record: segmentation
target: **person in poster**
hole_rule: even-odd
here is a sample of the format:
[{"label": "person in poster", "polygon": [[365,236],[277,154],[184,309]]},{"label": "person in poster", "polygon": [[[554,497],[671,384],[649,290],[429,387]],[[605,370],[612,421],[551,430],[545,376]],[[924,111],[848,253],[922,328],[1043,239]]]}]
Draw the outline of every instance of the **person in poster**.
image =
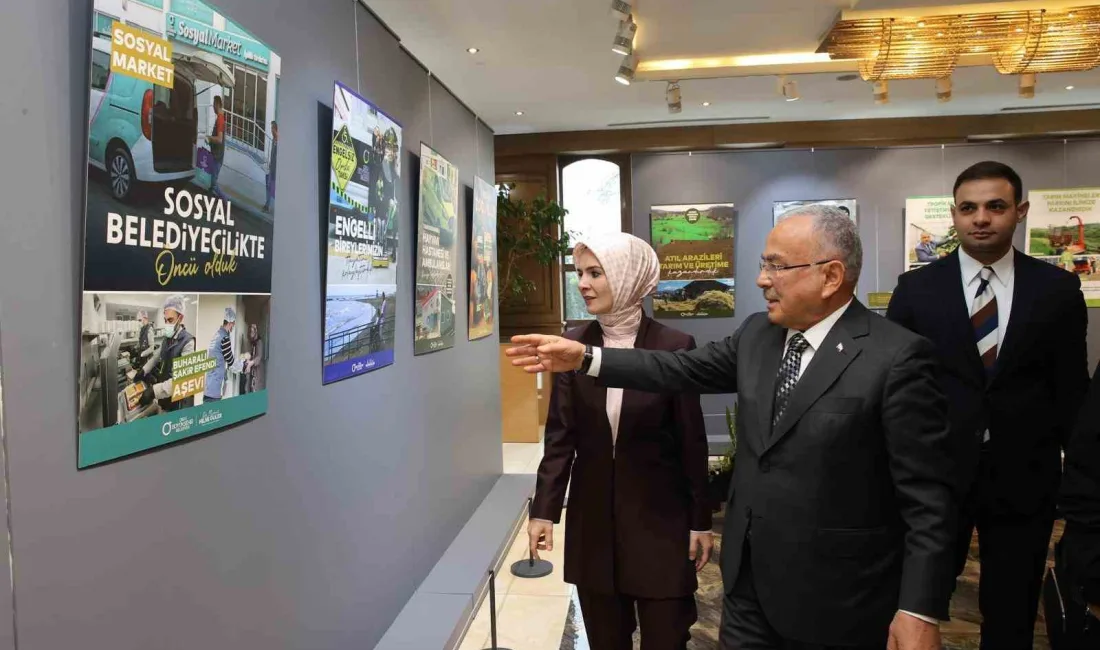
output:
[{"label": "person in poster", "polygon": [[1100,274],[1097,267],[1100,262],[1100,188],[1071,188],[1050,190],[1031,190],[1028,195],[1031,207],[1027,219],[1026,253],[1060,267],[1079,276],[1088,307],[1100,306]]},{"label": "person in poster", "polygon": [[835,207],[839,209],[850,217],[853,221],[858,223],[857,214],[857,203],[856,199],[830,199],[826,200],[805,200],[777,201],[773,203],[773,226],[778,223],[780,217],[784,214],[796,208],[817,204]]},{"label": "person in poster", "polygon": [[684,205],[652,206],[651,211],[651,240],[660,260],[661,272],[653,304],[655,318],[675,318],[732,317],[734,313],[734,228],[735,212],[733,204]]},{"label": "person in poster", "polygon": [[398,262],[397,255],[398,236],[397,229],[398,198],[394,191],[400,177],[401,126],[384,113],[346,86],[336,82],[334,93],[329,202],[323,354],[323,383],[327,384],[390,365],[394,362],[394,351]]},{"label": "person in poster", "polygon": [[905,245],[906,257],[905,270],[913,270],[951,254],[959,246],[959,240],[953,224],[951,215],[952,197],[914,197],[906,199],[905,216]]},{"label": "person in poster", "polygon": [[[241,368],[226,368],[224,376],[210,374],[219,365],[205,345],[222,326],[227,307],[233,310],[238,327],[229,331],[232,350],[240,349],[242,327],[268,331],[274,219],[262,206],[274,207],[274,192],[268,193],[264,165],[272,143],[264,126],[276,110],[281,58],[239,25],[205,2],[141,3],[95,0],[93,4],[83,287],[80,346],[78,467],[85,468],[221,428],[267,412],[267,391],[244,395],[239,389]],[[217,396],[206,381],[213,376],[222,383]]]},{"label": "person in poster", "polygon": [[496,266],[495,241],[496,227],[496,206],[497,194],[493,185],[475,176],[473,211],[473,226],[471,230],[469,301],[469,341],[487,337],[493,333],[495,321],[494,310],[495,297],[494,282],[494,273]]},{"label": "person in poster", "polygon": [[421,143],[421,161],[418,241],[417,245],[416,306],[414,328],[414,354],[418,355],[453,347],[455,332],[455,315],[454,292],[457,258],[456,253],[458,178],[457,168],[428,146]]}]

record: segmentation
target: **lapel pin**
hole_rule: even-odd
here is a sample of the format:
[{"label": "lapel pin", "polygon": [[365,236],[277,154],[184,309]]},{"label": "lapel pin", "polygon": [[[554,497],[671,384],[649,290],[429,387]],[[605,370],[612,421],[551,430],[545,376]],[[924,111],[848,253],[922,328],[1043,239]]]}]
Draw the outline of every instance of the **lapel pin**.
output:
[{"label": "lapel pin", "polygon": [[843,353],[844,349],[843,345],[842,343],[838,343],[836,347],[836,350],[841,353]]}]

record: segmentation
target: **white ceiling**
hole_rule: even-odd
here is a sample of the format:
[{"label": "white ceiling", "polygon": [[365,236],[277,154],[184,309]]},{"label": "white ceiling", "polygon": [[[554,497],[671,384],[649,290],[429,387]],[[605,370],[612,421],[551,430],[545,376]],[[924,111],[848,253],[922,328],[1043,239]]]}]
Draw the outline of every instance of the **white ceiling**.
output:
[{"label": "white ceiling", "polygon": [[[1100,104],[1100,68],[1084,73],[1040,75],[1035,99],[1018,98],[1015,77],[1000,76],[992,67],[958,67],[954,75],[954,100],[937,103],[932,80],[890,82],[891,104],[874,105],[869,85],[861,81],[837,81],[837,73],[797,75],[801,101],[784,102],[774,76],[682,80],[683,113],[672,115],[666,110],[664,82],[637,82],[626,88],[612,79],[622,57],[610,51],[618,20],[609,11],[610,0],[365,0],[372,10],[398,34],[404,46],[499,134],[595,129],[619,126],[663,126],[706,123],[848,119],[997,113],[1009,107]],[[874,9],[972,3],[925,0],[636,0],[639,27],[635,47],[643,58],[676,58],[814,50],[841,9]],[[481,48],[477,55],[466,54],[467,47]]]}]

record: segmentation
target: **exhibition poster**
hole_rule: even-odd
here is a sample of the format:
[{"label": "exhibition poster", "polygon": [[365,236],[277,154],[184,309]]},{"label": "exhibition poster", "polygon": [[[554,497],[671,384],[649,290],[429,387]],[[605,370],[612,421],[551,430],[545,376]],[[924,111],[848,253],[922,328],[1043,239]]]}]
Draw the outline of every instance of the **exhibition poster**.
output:
[{"label": "exhibition poster", "polygon": [[660,261],[660,276],[653,302],[654,318],[702,318],[733,317],[735,304],[734,255],[734,231],[735,211],[733,203],[721,204],[669,205],[651,206],[651,240]]},{"label": "exhibition poster", "polygon": [[322,382],[327,384],[390,365],[394,362],[395,328],[397,304],[399,194],[401,170],[402,128],[398,123],[346,86],[337,82],[334,89],[327,237],[324,326],[322,354]]},{"label": "exhibition poster", "polygon": [[457,240],[458,180],[457,168],[422,142],[420,166],[420,196],[419,201],[414,331],[414,354],[418,355],[454,347],[456,311],[454,297],[455,281],[457,274],[456,244]]},{"label": "exhibition poster", "polygon": [[957,248],[959,241],[953,223],[951,208],[953,201],[952,196],[934,196],[906,198],[904,238],[905,270],[914,270],[949,254]]},{"label": "exhibition poster", "polygon": [[1027,217],[1026,253],[1079,275],[1086,302],[1089,306],[1100,306],[1100,274],[1097,269],[1100,262],[1100,188],[1071,188],[1050,190],[1031,190],[1028,196],[1030,206]]},{"label": "exhibition poster", "polygon": [[205,433],[263,414],[267,408],[266,376],[278,140],[276,112],[280,57],[217,9],[199,0],[147,3],[95,0],[92,26],[87,189],[79,372],[78,467],[84,468]]},{"label": "exhibition poster", "polygon": [[469,282],[469,340],[476,340],[489,336],[494,332],[495,316],[494,306],[495,302],[496,234],[497,192],[493,185],[475,176],[474,183],[471,237],[469,260],[470,271]]},{"label": "exhibition poster", "polygon": [[826,200],[809,200],[777,201],[773,202],[773,226],[778,223],[779,217],[791,210],[800,207],[819,204],[838,208],[842,211],[848,214],[853,221],[857,223],[857,201],[854,199],[828,199]]}]

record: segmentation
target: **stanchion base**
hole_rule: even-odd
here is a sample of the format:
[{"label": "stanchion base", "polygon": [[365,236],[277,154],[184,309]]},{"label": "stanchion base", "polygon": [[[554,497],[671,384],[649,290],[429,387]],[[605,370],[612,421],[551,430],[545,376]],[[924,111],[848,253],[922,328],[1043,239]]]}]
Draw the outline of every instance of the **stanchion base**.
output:
[{"label": "stanchion base", "polygon": [[547,576],[551,574],[553,570],[553,566],[551,562],[544,560],[536,560],[532,563],[529,559],[523,559],[513,563],[511,567],[511,572],[514,576],[522,578],[539,578]]}]

